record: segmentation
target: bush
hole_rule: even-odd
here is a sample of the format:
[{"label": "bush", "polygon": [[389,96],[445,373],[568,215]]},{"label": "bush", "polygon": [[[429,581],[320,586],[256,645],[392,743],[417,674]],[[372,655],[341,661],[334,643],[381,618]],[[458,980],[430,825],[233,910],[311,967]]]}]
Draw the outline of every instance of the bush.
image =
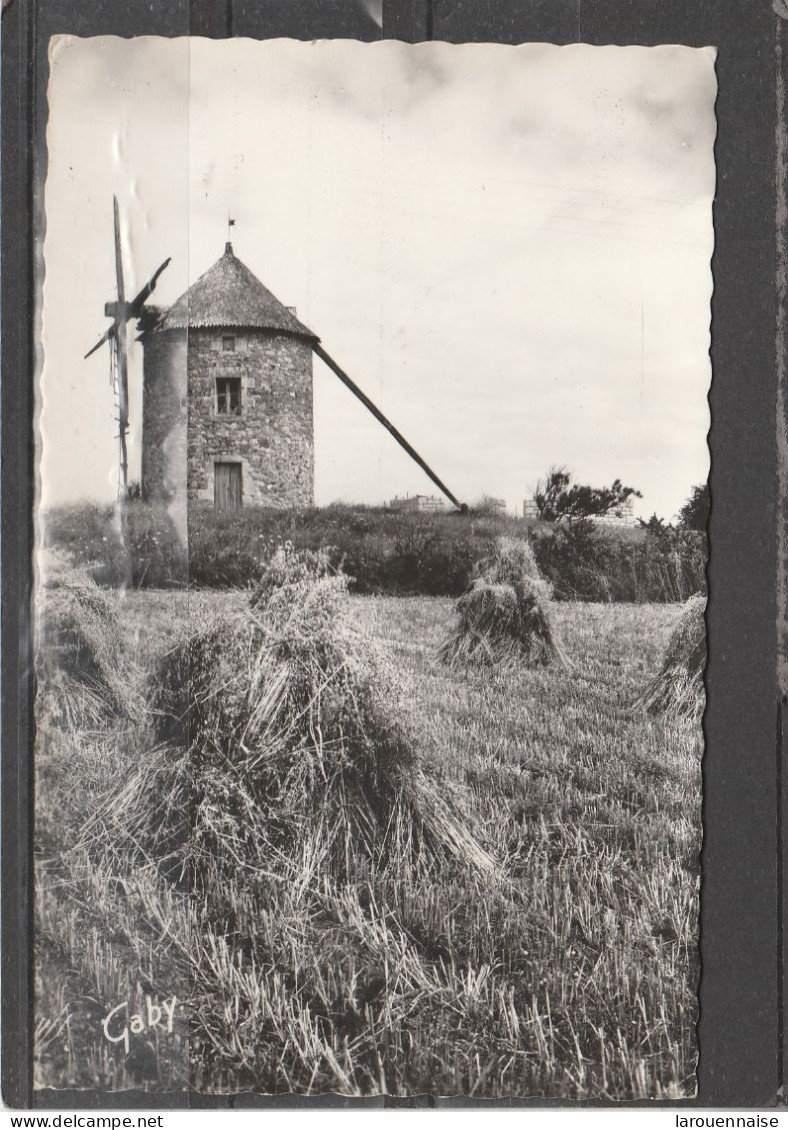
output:
[{"label": "bush", "polygon": [[705,536],[689,530],[601,529],[589,521],[543,523],[485,513],[403,513],[385,509],[339,505],[295,511],[266,509],[216,510],[200,507],[189,514],[189,549],[180,542],[174,523],[165,507],[132,501],[120,519],[114,508],[84,504],[47,513],[44,544],[63,547],[76,565],[87,567],[98,584],[158,587],[189,584],[208,587],[252,587],[279,545],[289,541],[297,551],[325,552],[330,566],[347,574],[352,592],[460,597],[472,584],[475,563],[492,555],[499,537],[530,538],[541,575],[553,586],[555,599],[612,602],[669,602],[685,600],[692,592],[705,591]]},{"label": "bush", "polygon": [[667,530],[656,533],[644,530],[631,537],[615,531],[599,531],[590,520],[556,525],[534,537],[534,552],[541,573],[552,583],[556,600],[635,603],[684,601],[694,592],[705,591],[706,544],[703,535],[686,531]]},{"label": "bush", "polygon": [[58,508],[45,512],[42,523],[43,546],[61,548],[68,553],[74,565],[87,571],[97,584],[114,587],[161,587],[185,586],[188,578],[188,554],[171,515],[165,505],[146,503],[135,499],[122,508],[88,503]]}]

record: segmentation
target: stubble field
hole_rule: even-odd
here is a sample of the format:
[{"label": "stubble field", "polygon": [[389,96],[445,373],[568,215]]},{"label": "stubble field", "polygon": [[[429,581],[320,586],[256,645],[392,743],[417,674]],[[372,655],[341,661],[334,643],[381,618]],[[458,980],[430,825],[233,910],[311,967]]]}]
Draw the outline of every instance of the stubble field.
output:
[{"label": "stubble field", "polygon": [[[348,615],[380,644],[395,670],[423,762],[448,795],[461,797],[473,834],[497,863],[494,874],[458,866],[416,878],[395,865],[344,884],[320,880],[320,860],[303,863],[314,878],[309,889],[273,872],[226,886],[223,917],[210,912],[151,860],[85,836],[85,829],[138,764],[148,735],[144,724],[96,733],[77,728],[42,733],[37,762],[37,1086],[363,1094],[644,1098],[680,1096],[694,1091],[701,732],[695,723],[645,715],[630,705],[654,671],[681,606],[555,604],[557,626],[573,669],[454,671],[435,663],[434,654],[452,620],[452,602],[443,598],[348,598]],[[172,646],[189,614],[219,611],[228,618],[243,609],[244,594],[147,592],[117,597],[122,625],[144,670]],[[122,1001],[143,1027],[125,1042],[107,1040],[101,1021]],[[146,1010],[176,997],[171,1033]]]}]

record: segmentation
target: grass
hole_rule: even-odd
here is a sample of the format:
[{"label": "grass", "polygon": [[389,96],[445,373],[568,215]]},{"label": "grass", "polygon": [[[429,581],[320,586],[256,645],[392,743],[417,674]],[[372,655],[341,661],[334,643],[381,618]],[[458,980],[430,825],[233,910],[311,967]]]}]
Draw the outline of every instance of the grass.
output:
[{"label": "grass", "polygon": [[[395,862],[337,881],[313,858],[302,858],[303,883],[260,865],[249,881],[226,880],[210,907],[125,844],[85,839],[85,824],[139,767],[142,734],[132,726],[110,735],[69,729],[43,736],[37,758],[37,1085],[276,1092],[410,1095],[424,1093],[485,1097],[636,1098],[678,1097],[694,1091],[701,735],[697,722],[633,711],[631,704],[655,672],[681,609],[670,605],[554,605],[555,624],[572,667],[453,671],[433,659],[453,619],[450,599],[422,597],[351,597],[349,616],[396,665],[407,719],[416,734],[423,763],[448,796],[461,797],[476,836],[498,865],[493,876],[451,860],[418,875]],[[245,606],[240,592],[167,593],[148,590],[118,599],[118,616],[138,662],[148,672],[174,643],[185,615],[230,617]],[[141,1003],[149,995],[183,1001],[172,1036],[150,1031],[132,1037],[130,1054],[103,1039],[99,1020],[121,1000]]]},{"label": "grass", "polygon": [[675,602],[705,588],[705,537],[692,531],[667,530],[651,534],[640,528],[596,527],[590,522],[555,524],[481,512],[405,513],[383,508],[343,505],[292,511],[250,507],[233,510],[198,509],[189,516],[188,546],[179,538],[172,516],[163,505],[134,501],[121,516],[113,507],[82,503],[50,509],[41,516],[44,545],[66,552],[74,566],[88,569],[99,585],[155,588],[197,586],[225,588],[254,586],[266,561],[278,545],[289,541],[299,550],[324,551],[352,579],[351,590],[360,594],[459,596],[469,587],[477,562],[493,551],[498,538],[531,538],[540,573],[552,584],[556,599],[613,602]]}]

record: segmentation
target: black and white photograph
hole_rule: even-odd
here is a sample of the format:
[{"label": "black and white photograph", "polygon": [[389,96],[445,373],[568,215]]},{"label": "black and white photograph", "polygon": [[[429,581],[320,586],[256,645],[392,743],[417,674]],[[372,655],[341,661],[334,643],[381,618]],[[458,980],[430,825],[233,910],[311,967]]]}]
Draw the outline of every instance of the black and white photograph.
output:
[{"label": "black and white photograph", "polygon": [[632,47],[62,36],[51,39],[37,321],[36,434],[34,1087],[40,1090],[641,1101],[692,1098],[696,1091],[708,485],[716,72],[714,47]]}]

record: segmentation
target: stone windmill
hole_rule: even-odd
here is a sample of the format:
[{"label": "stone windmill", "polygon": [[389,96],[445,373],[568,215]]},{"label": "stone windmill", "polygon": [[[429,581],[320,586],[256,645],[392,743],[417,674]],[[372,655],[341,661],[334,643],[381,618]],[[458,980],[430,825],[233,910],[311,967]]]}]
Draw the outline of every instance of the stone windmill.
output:
[{"label": "stone windmill", "polygon": [[317,335],[297,318],[295,310],[282,304],[236,256],[229,240],[221,257],[168,310],[141,306],[133,315],[138,317],[144,353],[142,463],[142,491],[145,498],[183,499],[220,508],[259,506],[296,508],[314,505],[314,438],[312,384],[312,353],[321,358],[459,509],[461,504],[392,424],[324,350]]}]

